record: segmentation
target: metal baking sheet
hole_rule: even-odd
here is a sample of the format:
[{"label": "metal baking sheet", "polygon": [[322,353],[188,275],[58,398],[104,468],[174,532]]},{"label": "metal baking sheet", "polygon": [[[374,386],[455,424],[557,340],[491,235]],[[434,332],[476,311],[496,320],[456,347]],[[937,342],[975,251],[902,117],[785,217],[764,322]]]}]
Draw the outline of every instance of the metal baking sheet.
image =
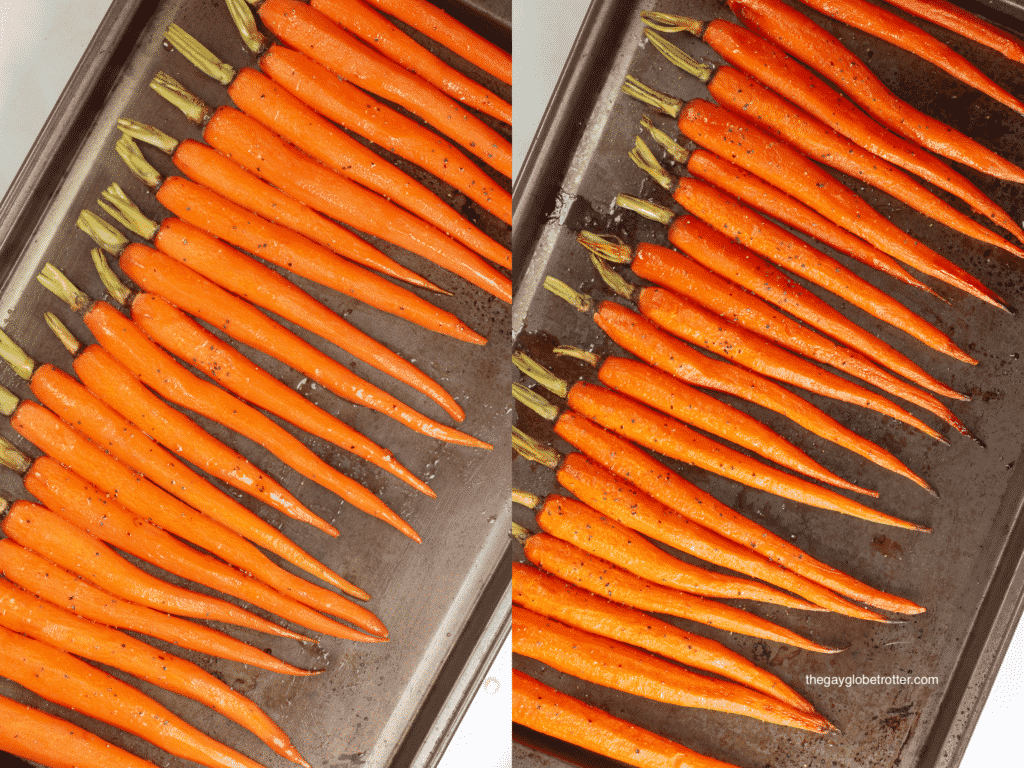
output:
[{"label": "metal baking sheet", "polygon": [[[721,641],[791,683],[842,731],[818,737],[733,716],[674,708],[586,684],[516,655],[515,666],[569,693],[711,756],[742,766],[957,766],[1020,613],[1024,591],[1022,502],[1024,498],[1022,361],[1024,327],[1018,315],[1003,313],[929,281],[951,303],[947,306],[844,261],[942,330],[980,361],[976,368],[948,361],[835,298],[829,299],[845,313],[972,399],[951,407],[984,442],[985,448],[947,430],[948,447],[863,411],[808,396],[851,428],[896,454],[937,488],[939,499],[799,429],[772,413],[731,399],[842,475],[880,491],[875,507],[933,527],[930,535],[887,529],[785,501],[668,461],[669,465],[720,499],[816,556],[870,584],[923,604],[928,612],[893,624],[873,624],[833,615],[744,606],[826,644],[849,646],[842,654],[826,657],[671,620]],[[642,40],[641,10],[666,10],[706,20],[733,17],[722,4],[693,0],[685,4],[655,0],[593,2],[516,185],[517,298],[513,310],[513,343],[565,378],[595,378],[585,365],[549,353],[559,343],[622,355],[594,324],[540,287],[549,273],[601,299],[609,297],[573,236],[581,228],[618,234],[628,242],[667,243],[663,228],[612,206],[619,191],[679,207],[626,158],[646,109],[618,91],[627,72],[656,88],[684,98],[708,97],[702,85],[675,69]],[[1024,163],[1024,133],[1019,116],[904,52],[808,11],[867,62],[900,97],[966,132],[1014,163]],[[884,194],[857,186],[857,191],[895,223],[968,270],[1006,298],[1019,311],[1024,305],[1024,265],[1015,257],[966,238],[928,220]],[[524,768],[619,765],[516,727],[513,761]],[[922,25],[973,61],[1012,93],[1024,93],[1024,71],[991,52],[922,21]],[[1016,186],[958,168],[1019,222],[1024,218],[1024,197]],[[559,491],[550,471],[517,458],[513,463],[513,486],[542,495]],[[927,685],[811,685],[806,678],[859,676],[936,677]],[[1024,11],[1016,3],[990,2],[971,9],[1019,32],[1024,31]],[[542,420],[520,407],[517,425],[565,454],[569,449]],[[671,39],[694,56],[719,64],[723,61],[702,41],[676,34]],[[535,529],[532,512],[515,506],[513,519]],[[675,133],[671,119],[655,118],[660,127]]]},{"label": "metal baking sheet", "polygon": [[[281,527],[295,542],[373,595],[367,605],[387,623],[393,639],[383,644],[355,644],[324,638],[319,645],[282,642],[242,630],[228,631],[300,666],[326,670],[314,678],[290,679],[191,653],[183,653],[250,697],[287,731],[299,749],[315,767],[435,765],[507,631],[508,508],[509,402],[509,307],[405,251],[377,242],[381,248],[453,293],[436,301],[489,339],[488,345],[472,348],[381,314],[303,279],[295,281],[350,321],[417,364],[453,393],[467,413],[463,429],[495,445],[492,452],[440,444],[345,402],[267,356],[247,350],[260,365],[386,447],[434,488],[436,500],[410,490],[403,482],[294,429],[322,457],[366,485],[421,532],[421,546],[301,478],[262,448],[203,419],[203,425],[280,479],[298,498],[342,529],[336,540],[236,495],[243,502]],[[242,46],[222,0],[117,1],[112,6],[0,208],[0,323],[37,361],[54,363],[70,371],[70,361],[42,322],[43,311],[55,311],[84,342],[93,340],[82,322],[34,281],[42,264],[52,261],[96,299],[104,294],[88,257],[90,240],[74,226],[80,209],[96,207],[99,192],[115,180],[154,219],[167,215],[113,153],[117,119],[123,115],[156,125],[181,140],[201,134],[147,86],[158,69],[170,73],[212,105],[228,103],[224,89],[203,77],[161,40],[168,23],[178,22],[234,67],[254,66],[257,60]],[[269,767],[286,762],[242,728],[192,702],[141,683],[139,687],[201,729]],[[0,681],[0,691],[79,723],[107,739],[166,767],[187,765],[136,738],[52,705],[7,681]],[[451,1],[445,6],[509,49],[512,9],[509,0]],[[511,245],[510,229],[411,164],[395,160],[503,243]],[[450,421],[433,402],[333,348],[329,351],[358,373],[435,419]],[[1,472],[0,489],[9,499],[27,496],[16,475]],[[31,397],[28,387],[3,365],[0,381],[22,397]],[[454,60],[507,99],[512,89]],[[164,175],[176,172],[168,160],[145,150]],[[4,423],[0,431],[32,455],[38,455]],[[432,50],[451,61],[454,57],[417,34]],[[285,323],[314,344],[317,337]]]}]

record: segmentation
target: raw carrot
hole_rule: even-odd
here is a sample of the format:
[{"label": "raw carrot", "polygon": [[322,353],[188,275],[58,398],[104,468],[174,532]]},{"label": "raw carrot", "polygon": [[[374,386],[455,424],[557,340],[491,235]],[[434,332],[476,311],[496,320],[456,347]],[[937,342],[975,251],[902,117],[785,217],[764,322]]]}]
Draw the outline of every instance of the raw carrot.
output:
[{"label": "raw carrot", "polygon": [[1017,38],[970,12],[945,0],[891,0],[892,4],[908,12],[966,37],[999,52],[1014,61],[1024,64],[1024,44]]},{"label": "raw carrot", "polygon": [[113,595],[8,539],[0,540],[0,573],[12,582],[60,607],[98,623],[151,636],[187,649],[286,675],[303,676],[313,675],[321,672],[300,669],[214,628],[178,617]]},{"label": "raw carrot", "polygon": [[847,597],[881,609],[899,613],[916,614],[925,610],[907,599],[895,597],[866,585],[834,568],[818,561],[788,541],[726,506],[629,441],[570,411],[562,415],[555,424],[556,433],[574,447],[605,468],[622,477],[670,508],[737,543],[742,544],[780,564]]},{"label": "raw carrot", "polygon": [[[328,590],[314,585],[276,565],[251,543],[219,523],[198,512],[115,459],[46,409],[29,401],[24,401],[11,417],[11,423],[17,432],[71,471],[63,474],[47,464],[30,469],[25,483],[31,475],[34,482],[52,481],[54,488],[74,488],[83,500],[91,499],[94,490],[85,485],[90,483],[119,503],[124,510],[204,549],[290,598],[309,606],[339,616],[375,634],[386,634],[381,622],[367,610]],[[343,591],[362,599],[369,599],[367,592],[345,581]],[[126,522],[131,515],[121,515]]]},{"label": "raw carrot", "polygon": [[156,768],[155,764],[134,755],[63,719],[0,695],[0,749],[16,757],[36,762],[49,768],[107,768],[115,764],[124,768]]},{"label": "raw carrot", "polygon": [[682,629],[638,610],[612,602],[531,566],[516,562],[512,566],[511,586],[513,603],[567,625],[636,646],[697,669],[714,673],[778,699],[801,711],[814,712],[813,706],[775,675],[765,671],[720,643]]},{"label": "raw carrot", "polygon": [[964,134],[921,112],[895,96],[874,73],[836,39],[805,15],[783,3],[766,0],[729,0],[729,6],[745,25],[778,44],[845,90],[850,98],[884,125],[934,152],[1000,179],[1024,183],[1024,171]]},{"label": "raw carrot", "polygon": [[[146,246],[131,244],[121,253],[119,265],[137,285],[224,331],[239,341],[274,357],[311,378],[341,397],[351,397],[351,373],[334,359],[262,313],[246,301],[228,292],[194,270],[187,264]],[[368,406],[424,435],[455,444],[490,449],[489,444],[424,416],[380,388],[364,383],[362,393]]]},{"label": "raw carrot", "polygon": [[512,721],[540,733],[557,738],[638,768],[736,768],[730,764],[700,754],[657,734],[635,725],[541,683],[516,669],[512,669]]},{"label": "raw carrot", "polygon": [[0,579],[0,626],[84,659],[119,669],[147,682],[202,703],[249,730],[280,755],[307,768],[312,768],[294,746],[285,732],[254,703],[199,666],[169,653],[160,652],[154,647],[123,632],[81,617],[32,595],[5,579]]},{"label": "raw carrot", "polygon": [[[98,488],[45,455],[34,462],[23,478],[26,489],[52,511],[109,544],[174,574],[223,592],[315,631],[335,637],[362,642],[379,642],[387,638],[382,623],[368,611],[358,606],[345,618],[375,634],[368,634],[327,618],[287,595],[207,553],[178,540],[167,531],[130,511],[111,495],[106,497]],[[289,590],[293,596],[298,590]]]},{"label": "raw carrot", "polygon": [[561,672],[594,683],[636,695],[673,704],[744,715],[768,722],[820,733],[826,733],[833,728],[823,717],[796,709],[778,700],[729,681],[720,681],[695,673],[628,645],[569,627],[514,605],[512,611],[512,652],[532,658]]},{"label": "raw carrot", "polygon": [[14,542],[121,598],[176,615],[223,622],[301,641],[317,641],[271,622],[227,601],[170,584],[133,565],[96,537],[84,531],[43,506],[29,502],[15,501],[10,507],[2,522],[3,532]]},{"label": "raw carrot", "polygon": [[290,0],[269,0],[260,7],[259,16],[273,34],[290,47],[303,52],[341,77],[376,95],[399,104],[463,146],[468,151],[511,179],[511,145],[506,139],[456,102],[418,76],[404,69],[359,41],[328,18],[308,5]]},{"label": "raw carrot", "polygon": [[261,768],[260,764],[210,738],[137,689],[69,654],[46,644],[0,627],[0,674],[20,684],[43,698],[77,711],[143,738],[168,752],[212,768]]},{"label": "raw carrot", "polygon": [[528,537],[524,544],[524,552],[529,560],[545,570],[579,587],[618,603],[649,612],[670,615],[722,630],[822,653],[835,653],[840,651],[813,642],[783,627],[740,608],[657,584],[637,576],[609,562],[593,556],[572,544],[545,533],[537,533]]},{"label": "raw carrot", "polygon": [[575,545],[595,557],[611,562],[641,578],[691,594],[715,598],[755,600],[791,608],[810,610],[822,610],[806,601],[749,579],[708,570],[681,560],[665,552],[630,529],[580,502],[553,493],[547,497],[536,515],[537,524],[544,532]]},{"label": "raw carrot", "polygon": [[852,191],[791,146],[772,138],[748,121],[702,99],[694,99],[687,103],[678,121],[680,131],[688,138],[726,158],[791,194],[823,215],[908,265],[1003,309],[1006,303],[964,270],[897,228]]},{"label": "raw carrot", "polygon": [[314,0],[310,5],[382,53],[465,105],[496,118],[508,125],[512,124],[512,105],[492,93],[486,88],[435,56],[389,21],[360,0]]},{"label": "raw carrot", "polygon": [[373,5],[426,35],[507,84],[512,85],[512,59],[510,53],[492,43],[426,0],[367,0]]},{"label": "raw carrot", "polygon": [[273,44],[260,59],[260,68],[278,84],[333,121],[429,172],[465,195],[506,224],[512,224],[512,196],[453,144],[348,82],[339,78],[304,54]]},{"label": "raw carrot", "polygon": [[[594,312],[588,297],[577,293],[559,281],[549,278],[544,286],[574,304],[580,310],[590,313],[595,322],[613,341],[655,369],[665,372],[681,382],[730,394],[769,409],[786,417],[813,433],[844,447],[891,471],[906,475],[910,470],[892,454],[846,427],[817,407],[771,379],[727,361],[712,358],[656,326],[638,313],[614,302],[601,302]],[[589,360],[588,353],[572,352]]]}]

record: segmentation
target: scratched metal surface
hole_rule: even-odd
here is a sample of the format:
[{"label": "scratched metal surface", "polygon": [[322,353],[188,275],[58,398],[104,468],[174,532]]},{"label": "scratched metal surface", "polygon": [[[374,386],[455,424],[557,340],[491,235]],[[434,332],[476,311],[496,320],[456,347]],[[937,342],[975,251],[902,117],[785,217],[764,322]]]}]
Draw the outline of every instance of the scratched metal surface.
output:
[{"label": "scratched metal surface", "polygon": [[[202,424],[278,478],[299,498],[342,530],[337,541],[240,497],[315,556],[371,593],[368,606],[388,624],[393,639],[386,644],[360,645],[325,638],[318,646],[277,641],[241,630],[232,633],[298,665],[327,670],[315,678],[287,679],[192,653],[183,653],[248,695],[290,734],[298,749],[317,767],[433,765],[456,724],[460,704],[445,697],[468,697],[459,674],[471,679],[473,671],[447,666],[488,661],[492,613],[508,610],[500,601],[505,580],[493,577],[507,560],[509,377],[509,307],[401,250],[383,244],[382,249],[453,292],[436,301],[489,339],[488,345],[470,348],[374,312],[303,279],[296,281],[351,322],[410,359],[448,388],[468,413],[462,428],[496,446],[492,452],[442,445],[352,406],[268,357],[252,353],[257,362],[397,455],[406,466],[428,481],[437,494],[435,501],[408,489],[405,484],[308,435],[303,438],[321,456],[374,491],[418,530],[425,541],[419,546],[301,478],[262,448],[206,421]],[[146,86],[157,69],[168,71],[210,104],[226,104],[226,93],[160,42],[167,24],[176,20],[232,65],[240,67],[256,63],[237,37],[222,0],[171,0],[153,4],[129,0],[114,5],[0,211],[0,315],[5,329],[37,360],[70,368],[70,361],[41,321],[43,311],[55,311],[83,340],[92,341],[82,322],[34,282],[41,264],[52,260],[94,298],[103,294],[87,256],[90,242],[73,224],[83,206],[95,210],[100,190],[117,180],[149,215],[158,219],[166,214],[122,166],[112,149],[118,116],[128,116],[159,126],[180,140],[200,134]],[[140,687],[195,725],[269,767],[286,763],[245,730],[197,704],[140,683]],[[165,767],[187,765],[139,740],[50,704],[6,681],[0,681],[0,691],[81,723],[106,738]],[[435,419],[448,419],[433,403],[333,348],[330,352],[362,375]],[[510,229],[443,184],[411,171],[497,239],[510,245]],[[487,19],[487,35],[510,37],[511,6],[508,0],[475,1],[468,18]],[[18,477],[5,470],[0,473],[0,491],[9,498],[26,497]],[[31,395],[4,365],[0,381],[23,398]],[[0,431],[33,455],[38,455],[4,423]],[[145,152],[165,175],[175,172],[168,160]],[[511,89],[481,75],[488,85],[508,99]]]},{"label": "scratched metal surface", "polygon": [[[874,624],[832,615],[745,606],[823,643],[849,647],[831,658],[673,621],[717,639],[777,674],[801,691],[842,733],[816,737],[732,716],[674,708],[586,684],[516,655],[514,664],[556,687],[704,753],[741,766],[956,766],[1019,614],[1024,585],[1021,578],[1024,408],[1024,326],[1020,319],[938,286],[949,306],[868,272],[847,259],[846,263],[945,332],[980,361],[976,368],[948,361],[833,297],[835,306],[973,400],[951,407],[986,444],[985,448],[947,430],[948,447],[867,412],[808,396],[844,423],[894,453],[938,489],[938,499],[844,451],[824,443],[772,413],[733,400],[843,476],[880,491],[874,507],[933,527],[930,535],[885,529],[769,496],[670,461],[669,465],[720,499],[812,554],[868,583],[923,604],[928,612],[897,624]],[[705,19],[732,16],[722,4],[697,0],[686,4],[641,0],[594,6],[581,39],[547,116],[546,131],[515,195],[534,204],[516,212],[525,226],[515,234],[519,290],[513,312],[513,343],[565,378],[595,378],[583,364],[551,355],[552,346],[562,343],[622,355],[591,321],[539,287],[549,273],[600,299],[609,298],[573,237],[579,229],[613,232],[632,244],[644,240],[667,245],[662,227],[612,207],[615,194],[624,192],[678,207],[626,158],[645,108],[617,92],[627,71],[656,88],[684,98],[707,97],[703,86],[669,66],[653,48],[642,45],[638,11],[656,8]],[[968,133],[1013,162],[1024,163],[1024,129],[1018,115],[905,53],[809,12],[861,56],[900,97]],[[1018,308],[1024,307],[1024,263],[933,223],[879,192],[857,189],[888,218],[971,272]],[[613,764],[517,728],[514,763],[523,768]],[[1024,93],[1024,69],[1006,64],[999,55],[924,24],[1014,94]],[[936,676],[937,685],[808,686],[807,675],[845,677],[853,675]],[[958,168],[1018,221],[1024,218],[1024,197],[1016,186]],[[513,486],[542,495],[559,491],[550,471],[517,458],[513,463]],[[571,449],[538,417],[519,407],[517,426],[564,453]],[[706,44],[676,35],[673,40],[693,55],[722,63]],[[1024,31],[1019,7],[991,2],[1005,21]],[[532,512],[515,506],[513,519],[535,529]],[[670,119],[658,118],[659,127],[674,132]],[[564,103],[575,103],[573,114],[559,114]]]}]

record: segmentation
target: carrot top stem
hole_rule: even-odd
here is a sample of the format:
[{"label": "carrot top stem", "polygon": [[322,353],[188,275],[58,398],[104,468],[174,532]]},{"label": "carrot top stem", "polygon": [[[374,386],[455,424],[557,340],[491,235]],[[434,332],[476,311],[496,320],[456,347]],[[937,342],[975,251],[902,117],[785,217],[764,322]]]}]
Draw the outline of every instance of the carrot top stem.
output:
[{"label": "carrot top stem", "polygon": [[545,289],[562,299],[574,307],[577,311],[589,313],[593,311],[593,299],[588,295],[578,292],[563,281],[551,276],[546,276],[543,283]]},{"label": "carrot top stem", "polygon": [[632,261],[633,255],[630,247],[614,236],[606,236],[583,230],[577,234],[577,241],[594,254],[603,260],[619,264],[627,264]]},{"label": "carrot top stem", "polygon": [[523,373],[543,386],[549,391],[563,399],[568,395],[568,382],[558,377],[553,373],[522,352],[515,352],[512,357],[513,364]]},{"label": "carrot top stem", "polygon": [[188,120],[199,126],[203,125],[212,117],[213,110],[200,99],[189,91],[180,83],[172,77],[161,71],[150,81],[150,87],[166,100],[183,112]]},{"label": "carrot top stem", "polygon": [[542,417],[549,421],[554,421],[558,416],[558,408],[546,400],[540,395],[522,385],[517,383],[513,383],[513,395],[515,399]]},{"label": "carrot top stem", "polygon": [[89,309],[94,302],[88,295],[79,289],[56,267],[51,263],[47,263],[43,268],[37,278],[40,283],[48,290],[53,293],[77,312],[83,312]]},{"label": "carrot top stem", "polygon": [[552,448],[544,446],[528,435],[517,428],[512,426],[512,445],[517,453],[524,458],[552,469],[556,469],[562,460],[559,454]]},{"label": "carrot top stem", "polygon": [[706,83],[710,80],[714,72],[714,67],[709,64],[702,64],[653,30],[648,28],[643,31],[645,35],[659,52],[671,63],[682,70]]},{"label": "carrot top stem", "polygon": [[594,352],[590,352],[576,347],[568,346],[558,346],[552,350],[555,355],[569,357],[581,360],[588,363],[593,367],[597,367],[599,360],[599,355]]},{"label": "carrot top stem", "polygon": [[[113,183],[101,193],[100,206],[113,218],[134,233],[147,240],[153,240],[160,228],[156,222],[148,218],[128,196],[118,184]],[[119,251],[112,255],[118,255]]]},{"label": "carrot top stem", "polygon": [[129,240],[114,227],[100,218],[96,213],[84,209],[79,215],[76,221],[78,228],[90,237],[96,244],[109,253],[117,255],[129,244]]},{"label": "carrot top stem", "polygon": [[667,33],[686,32],[693,35],[698,36],[702,33],[705,23],[697,20],[679,15],[653,11],[643,11],[640,15],[645,24],[649,27]]},{"label": "carrot top stem", "polygon": [[651,220],[667,225],[675,219],[675,213],[668,208],[651,201],[646,200],[626,194],[619,194],[615,199],[615,206],[637,213]]},{"label": "carrot top stem", "polygon": [[0,436],[0,465],[8,468],[21,475],[27,472],[32,464],[32,460],[18,449],[4,437]]},{"label": "carrot top stem", "polygon": [[220,59],[190,34],[177,24],[171,23],[165,32],[165,39],[195,67],[214,80],[222,85],[227,86],[234,80],[236,73],[235,69]]},{"label": "carrot top stem", "polygon": [[26,381],[30,380],[36,366],[35,361],[1,329],[0,332],[0,358],[7,362],[19,377]]},{"label": "carrot top stem", "polygon": [[180,142],[165,132],[153,126],[125,118],[119,118],[117,124],[119,129],[125,135],[155,147],[167,155],[172,155],[177,148]]},{"label": "carrot top stem", "polygon": [[65,348],[72,356],[76,356],[81,349],[82,345],[80,341],[76,339],[71,331],[67,327],[57,316],[50,312],[44,313],[44,320],[48,326]]},{"label": "carrot top stem", "polygon": [[11,416],[17,407],[20,401],[16,395],[4,387],[0,386],[0,414],[7,416]]},{"label": "carrot top stem", "polygon": [[[535,509],[541,502],[540,497],[532,493],[518,489],[511,489],[511,499],[513,502],[531,509]],[[518,539],[520,532],[526,536],[532,535],[532,532],[517,523],[512,522],[512,534]]]},{"label": "carrot top stem", "polygon": [[267,37],[259,31],[255,17],[245,0],[226,0],[225,4],[240,36],[248,49],[257,56],[263,53],[269,45]]},{"label": "carrot top stem", "polygon": [[94,265],[102,283],[115,301],[120,305],[127,304],[131,296],[132,292],[117,276],[110,267],[100,248],[93,248],[90,253]]},{"label": "carrot top stem", "polygon": [[644,171],[660,186],[668,191],[672,191],[676,185],[672,176],[662,167],[653,153],[640,137],[636,137],[633,149],[628,153],[628,157],[640,168]]},{"label": "carrot top stem", "polygon": [[666,132],[655,126],[649,117],[645,115],[641,119],[641,127],[645,129],[650,133],[651,137],[667,151],[677,163],[684,164],[688,161],[692,153],[686,149],[677,141]]},{"label": "carrot top stem", "polygon": [[682,100],[657,91],[647,86],[631,75],[627,75],[621,88],[622,92],[648,105],[677,120],[686,101]]},{"label": "carrot top stem", "polygon": [[590,258],[593,265],[602,279],[609,288],[618,295],[628,300],[633,300],[638,290],[637,286],[633,285],[620,275],[605,264],[602,260],[592,253]]},{"label": "carrot top stem", "polygon": [[164,177],[145,158],[133,137],[128,132],[123,132],[121,137],[115,143],[115,150],[125,164],[134,175],[141,180],[151,189],[156,190],[164,183]]}]

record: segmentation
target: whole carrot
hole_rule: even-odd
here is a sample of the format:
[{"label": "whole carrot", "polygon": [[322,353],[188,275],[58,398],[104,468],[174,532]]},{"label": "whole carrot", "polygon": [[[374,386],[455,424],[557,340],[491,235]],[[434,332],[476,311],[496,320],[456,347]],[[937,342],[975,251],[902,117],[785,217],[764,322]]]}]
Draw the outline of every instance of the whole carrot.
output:
[{"label": "whole carrot", "polygon": [[612,602],[531,566],[515,562],[512,566],[512,602],[527,609],[570,626],[636,646],[703,671],[712,672],[783,701],[797,709],[813,713],[813,706],[780,679],[717,642],[687,631],[635,609]]},{"label": "whole carrot", "polygon": [[1014,61],[1024,64],[1024,43],[1019,39],[970,12],[944,0],[891,0],[892,4],[914,15],[932,22],[993,49]]},{"label": "whole carrot", "polygon": [[489,41],[446,13],[440,8],[427,0],[367,0],[373,5],[433,39],[500,80],[511,86],[512,59],[510,53]]},{"label": "whole carrot", "polygon": [[63,719],[0,695],[0,749],[16,757],[34,761],[49,768],[106,768],[113,764],[127,768],[156,768],[155,764],[134,755]]},{"label": "whole carrot", "polygon": [[1024,183],[1024,171],[964,134],[921,112],[895,96],[872,71],[835,38],[806,16],[790,6],[769,0],[729,0],[729,6],[745,25],[777,43],[846,91],[850,98],[884,125],[934,152],[1000,179]]},{"label": "whole carrot", "polygon": [[12,541],[121,598],[176,615],[223,622],[301,641],[311,641],[308,637],[275,624],[225,600],[173,585],[152,575],[127,561],[106,544],[39,504],[17,501],[9,507],[2,521],[3,531]]},{"label": "whole carrot", "polygon": [[715,680],[689,671],[646,652],[617,641],[601,638],[543,617],[517,606],[512,606],[512,651],[539,661],[565,674],[632,694],[673,704],[744,715],[768,722],[820,733],[828,732],[832,727],[823,717],[796,709],[778,700],[731,682]]},{"label": "whole carrot", "polygon": [[8,539],[0,540],[0,574],[25,590],[69,611],[98,623],[154,637],[187,649],[286,675],[301,676],[315,675],[320,672],[300,669],[212,627],[191,621],[125,599],[121,599]]},{"label": "whole carrot", "polygon": [[300,754],[284,731],[254,703],[199,666],[169,653],[162,653],[152,646],[121,631],[93,622],[34,596],[5,579],[0,579],[0,625],[13,632],[19,633],[76,656],[121,670],[160,687],[202,703],[241,725],[253,733],[280,755],[300,765],[310,768],[310,764]]},{"label": "whole carrot", "polygon": [[22,685],[45,699],[78,711],[145,739],[166,751],[212,768],[261,768],[260,764],[210,738],[143,693],[107,673],[56,648],[0,627],[0,674]]},{"label": "whole carrot", "polygon": [[513,668],[512,673],[512,721],[543,734],[557,738],[638,768],[736,768],[730,764],[702,755],[670,740],[554,689]]},{"label": "whole carrot", "polygon": [[311,5],[385,55],[418,75],[460,102],[510,125],[512,124],[512,106],[478,83],[436,57],[370,7],[359,0],[314,0]]},{"label": "whole carrot", "polygon": [[359,41],[321,13],[307,5],[289,0],[270,0],[260,7],[259,16],[273,34],[290,47],[305,53],[341,77],[381,97],[399,104],[460,144],[468,151],[511,179],[511,147],[508,141],[453,100],[416,75],[404,69]]}]

